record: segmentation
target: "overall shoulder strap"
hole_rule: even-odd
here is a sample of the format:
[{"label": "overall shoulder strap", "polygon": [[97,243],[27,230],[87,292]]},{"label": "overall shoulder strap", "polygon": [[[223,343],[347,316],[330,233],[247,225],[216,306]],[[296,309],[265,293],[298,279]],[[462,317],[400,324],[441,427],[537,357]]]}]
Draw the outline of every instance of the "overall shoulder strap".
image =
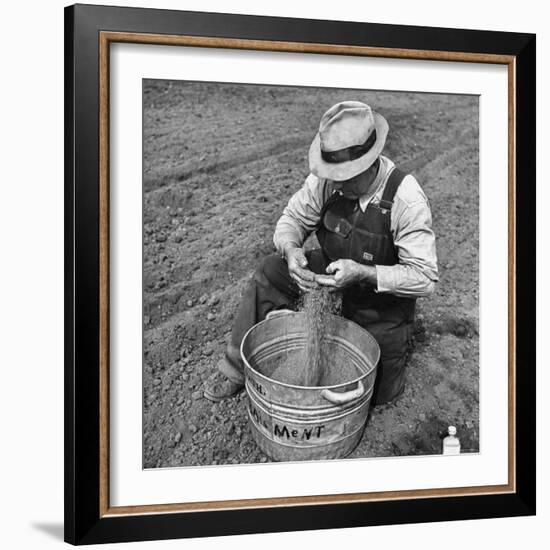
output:
[{"label": "overall shoulder strap", "polygon": [[398,188],[407,174],[396,168],[394,168],[390,174],[386,183],[382,198],[379,203],[380,208],[387,210],[391,210],[393,205],[393,201]]},{"label": "overall shoulder strap", "polygon": [[341,198],[341,196],[339,192],[333,191],[329,196],[324,204],[323,204],[321,212],[321,218],[324,213],[325,213],[327,209],[333,205],[337,200]]}]

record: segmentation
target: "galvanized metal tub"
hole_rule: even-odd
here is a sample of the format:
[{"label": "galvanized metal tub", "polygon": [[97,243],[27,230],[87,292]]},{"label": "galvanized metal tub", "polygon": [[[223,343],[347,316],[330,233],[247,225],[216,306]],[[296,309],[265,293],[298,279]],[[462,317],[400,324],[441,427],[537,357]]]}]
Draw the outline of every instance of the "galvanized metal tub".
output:
[{"label": "galvanized metal tub", "polygon": [[262,451],[276,461],[290,461],[340,458],[348,455],[357,445],[364,430],[376,375],[376,369],[380,354],[379,346],[373,336],[360,326],[344,318],[331,315],[325,340],[332,346],[337,346],[348,358],[356,373],[353,379],[335,385],[308,387],[291,384],[272,379],[267,375],[279,356],[293,350],[303,349],[306,345],[305,318],[304,313],[288,313],[271,317],[257,324],[248,331],[241,344],[241,355],[244,362],[249,420],[253,436]]}]

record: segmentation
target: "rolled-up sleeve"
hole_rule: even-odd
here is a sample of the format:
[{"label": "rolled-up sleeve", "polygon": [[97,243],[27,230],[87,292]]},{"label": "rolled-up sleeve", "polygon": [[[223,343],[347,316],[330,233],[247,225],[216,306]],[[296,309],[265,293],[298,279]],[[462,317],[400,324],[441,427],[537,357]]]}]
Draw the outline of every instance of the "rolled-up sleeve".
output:
[{"label": "rolled-up sleeve", "polygon": [[423,297],[432,293],[438,280],[438,270],[435,237],[432,227],[432,219],[430,207],[427,199],[414,179],[410,176],[404,194],[409,196],[403,200],[396,197],[392,211],[391,227],[398,256],[398,264],[390,266],[377,265],[377,291],[404,297]]},{"label": "rolled-up sleeve", "polygon": [[321,211],[326,197],[327,190],[326,180],[321,179],[311,173],[306,179],[302,187],[290,199],[276,225],[273,240],[278,253],[283,254],[286,246],[290,244],[294,246],[301,246],[309,234],[316,229],[319,223]]}]

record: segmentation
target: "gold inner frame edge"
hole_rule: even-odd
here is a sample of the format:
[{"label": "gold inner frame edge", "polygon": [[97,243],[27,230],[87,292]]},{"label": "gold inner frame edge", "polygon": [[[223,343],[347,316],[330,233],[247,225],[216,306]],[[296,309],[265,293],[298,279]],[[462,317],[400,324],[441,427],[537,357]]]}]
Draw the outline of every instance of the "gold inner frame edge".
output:
[{"label": "gold inner frame edge", "polygon": [[[100,430],[99,513],[101,517],[166,513],[245,509],[266,507],[303,506],[410,499],[514,493],[516,489],[516,431],[515,419],[516,385],[515,293],[516,283],[515,200],[516,188],[515,151],[515,113],[516,57],[509,55],[358,46],[224,38],[195,36],[101,31],[99,35],[99,120],[99,165],[99,221],[100,339],[99,343],[100,369]],[[109,499],[110,470],[109,465],[109,228],[109,119],[110,46],[112,42],[264,51],[305,53],[445,61],[503,64],[508,66],[508,283],[509,342],[508,361],[508,484],[502,485],[342,494],[182,503],[158,504],[111,507]]]}]

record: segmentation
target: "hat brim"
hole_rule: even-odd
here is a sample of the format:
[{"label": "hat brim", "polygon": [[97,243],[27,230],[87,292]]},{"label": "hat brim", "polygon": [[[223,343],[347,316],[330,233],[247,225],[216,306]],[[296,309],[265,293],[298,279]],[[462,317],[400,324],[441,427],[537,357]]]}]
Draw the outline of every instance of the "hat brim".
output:
[{"label": "hat brim", "polygon": [[366,154],[357,159],[338,163],[331,163],[324,161],[321,155],[320,137],[318,132],[310,146],[309,155],[309,167],[311,172],[320,178],[336,181],[342,181],[350,179],[359,174],[365,171],[374,163],[381,153],[385,145],[388,131],[388,124],[385,118],[378,113],[373,112],[374,121],[376,132],[376,141]]}]

